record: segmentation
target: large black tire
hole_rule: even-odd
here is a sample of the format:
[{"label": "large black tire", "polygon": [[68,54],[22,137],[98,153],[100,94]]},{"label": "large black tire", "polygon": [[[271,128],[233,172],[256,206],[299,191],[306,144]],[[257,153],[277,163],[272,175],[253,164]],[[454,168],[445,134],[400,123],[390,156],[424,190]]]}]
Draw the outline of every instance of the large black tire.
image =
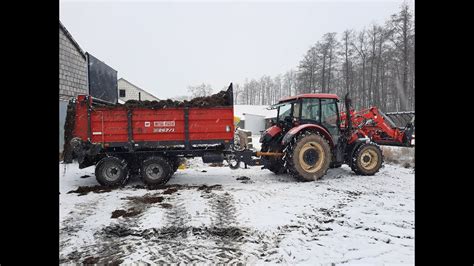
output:
[{"label": "large black tire", "polygon": [[[278,175],[286,172],[286,168],[284,166],[284,162],[281,157],[269,156],[262,156],[269,161],[269,165],[266,166],[269,170]],[[261,150],[263,152],[280,152],[281,148],[279,144],[274,141],[271,141],[267,143],[262,143]]]},{"label": "large black tire", "polygon": [[114,187],[124,185],[127,180],[128,170],[129,172],[126,162],[115,157],[105,157],[98,162],[96,166],[95,171],[96,178],[99,183],[104,186],[110,187]]},{"label": "large black tire", "polygon": [[149,157],[142,162],[141,169],[141,176],[144,183],[148,185],[158,185],[167,183],[173,173],[173,169],[169,162],[165,159],[161,157]]},{"label": "large black tire", "polygon": [[378,145],[372,142],[368,143],[361,144],[353,154],[351,168],[356,174],[361,175],[373,175],[379,171],[382,165],[383,161],[383,156],[382,151]]},{"label": "large black tire", "polygon": [[285,150],[285,159],[289,173],[295,177],[303,181],[312,181],[320,179],[321,177],[325,175],[329,167],[331,160],[331,152],[330,147],[326,139],[316,133],[310,132],[304,132],[291,141]]}]

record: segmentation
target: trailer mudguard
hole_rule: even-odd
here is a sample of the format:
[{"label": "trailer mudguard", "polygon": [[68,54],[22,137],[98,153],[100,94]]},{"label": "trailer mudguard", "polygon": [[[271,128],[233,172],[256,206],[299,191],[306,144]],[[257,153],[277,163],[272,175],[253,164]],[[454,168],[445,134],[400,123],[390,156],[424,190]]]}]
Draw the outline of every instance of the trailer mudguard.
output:
[{"label": "trailer mudguard", "polygon": [[313,124],[304,124],[293,128],[286,133],[282,140],[282,145],[284,146],[287,144],[297,135],[303,130],[313,130],[321,134],[324,138],[328,140],[329,144],[332,149],[334,145],[333,139],[331,135],[326,129],[319,125]]}]

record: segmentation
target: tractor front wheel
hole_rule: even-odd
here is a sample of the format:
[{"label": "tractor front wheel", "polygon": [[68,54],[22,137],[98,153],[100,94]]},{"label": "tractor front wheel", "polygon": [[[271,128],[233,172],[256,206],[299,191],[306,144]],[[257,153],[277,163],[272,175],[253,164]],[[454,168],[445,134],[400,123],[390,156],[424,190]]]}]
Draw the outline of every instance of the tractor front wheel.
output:
[{"label": "tractor front wheel", "polygon": [[377,144],[373,143],[367,143],[359,146],[353,155],[352,161],[351,168],[356,174],[361,175],[373,175],[379,171],[382,165],[383,161],[383,157],[382,152],[380,148]]},{"label": "tractor front wheel", "polygon": [[293,141],[288,146],[285,153],[286,154],[285,159],[286,160],[289,172],[294,176],[304,181],[311,181],[319,179],[327,173],[331,159],[331,153],[329,144],[323,137],[315,133],[307,132],[300,135]]}]

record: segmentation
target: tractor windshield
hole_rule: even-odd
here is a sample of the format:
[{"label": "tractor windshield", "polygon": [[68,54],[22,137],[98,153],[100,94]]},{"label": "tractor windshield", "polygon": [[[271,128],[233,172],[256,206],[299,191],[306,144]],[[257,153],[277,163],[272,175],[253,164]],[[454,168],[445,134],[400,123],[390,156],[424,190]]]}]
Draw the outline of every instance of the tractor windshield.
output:
[{"label": "tractor windshield", "polygon": [[318,98],[306,98],[302,100],[302,107],[301,120],[312,123],[319,123],[320,121],[320,99]]},{"label": "tractor windshield", "polygon": [[294,102],[286,102],[288,103],[279,104],[278,107],[278,121],[284,121],[285,119],[292,118],[292,106]]}]

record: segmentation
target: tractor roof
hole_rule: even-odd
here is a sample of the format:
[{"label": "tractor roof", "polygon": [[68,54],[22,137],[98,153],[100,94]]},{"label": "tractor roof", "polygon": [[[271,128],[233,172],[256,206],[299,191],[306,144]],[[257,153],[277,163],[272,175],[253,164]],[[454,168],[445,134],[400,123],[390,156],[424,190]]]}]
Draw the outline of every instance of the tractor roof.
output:
[{"label": "tractor roof", "polygon": [[279,103],[298,99],[303,98],[314,98],[333,99],[337,99],[338,101],[339,97],[335,94],[321,93],[316,93],[314,94],[301,94],[294,96],[287,97],[280,100]]}]

